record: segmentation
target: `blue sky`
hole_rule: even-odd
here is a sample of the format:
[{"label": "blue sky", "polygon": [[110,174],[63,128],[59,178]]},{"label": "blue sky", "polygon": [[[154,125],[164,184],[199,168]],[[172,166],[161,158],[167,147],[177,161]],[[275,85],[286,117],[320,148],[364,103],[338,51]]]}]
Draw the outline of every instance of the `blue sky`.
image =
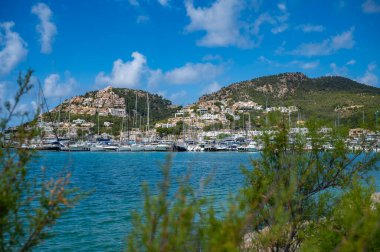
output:
[{"label": "blue sky", "polygon": [[[311,77],[330,75],[339,75],[348,77],[369,85],[380,86],[380,58],[380,0],[336,0],[326,1],[308,0],[275,1],[253,0],[180,1],[172,0],[110,0],[86,1],[82,0],[46,1],[3,0],[0,9],[0,99],[10,99],[16,87],[17,73],[31,68],[35,70],[35,76],[39,79],[51,106],[56,105],[62,99],[106,86],[136,88],[158,93],[178,104],[184,105],[193,102],[202,94],[215,91],[221,87],[235,82],[265,75],[293,71],[300,71]],[[36,95],[33,90],[28,101],[21,106],[28,108]]]}]

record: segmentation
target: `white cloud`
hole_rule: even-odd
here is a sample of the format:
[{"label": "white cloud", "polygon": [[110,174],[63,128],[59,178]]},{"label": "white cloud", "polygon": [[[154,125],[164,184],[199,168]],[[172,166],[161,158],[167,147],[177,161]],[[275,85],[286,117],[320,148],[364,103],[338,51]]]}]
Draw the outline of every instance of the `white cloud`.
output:
[{"label": "white cloud", "polygon": [[260,29],[263,24],[266,23],[274,24],[275,22],[274,18],[270,15],[268,13],[264,13],[260,15],[259,16],[254,22],[251,27],[251,32],[255,35],[259,35]]},{"label": "white cloud", "polygon": [[276,34],[281,33],[288,29],[288,24],[282,24],[280,25],[275,27],[271,29],[272,33]]},{"label": "white cloud", "polygon": [[337,65],[337,64],[333,62],[333,63],[330,64],[330,69],[331,67],[332,73],[327,75],[342,76],[347,76],[348,74],[348,68],[345,66],[341,66],[341,67]]},{"label": "white cloud", "polygon": [[316,56],[330,55],[341,49],[351,49],[355,45],[355,41],[353,35],[354,28],[351,29],[335,36],[329,38],[319,43],[308,43],[302,44],[296,49],[290,52],[290,54],[294,55],[309,56],[307,57]]},{"label": "white cloud", "polygon": [[356,60],[353,59],[349,61],[345,64],[348,65],[352,65],[356,64]]},{"label": "white cloud", "polygon": [[336,51],[342,49],[350,49],[354,46],[355,42],[353,36],[353,34],[354,28],[351,28],[351,29],[347,31],[333,37],[331,43],[331,47],[333,51]]},{"label": "white cloud", "polygon": [[185,90],[181,90],[181,91],[174,93],[170,95],[169,99],[175,103],[181,103],[179,104],[183,103],[183,97],[184,99],[187,95],[187,92]]},{"label": "white cloud", "polygon": [[187,15],[190,19],[190,24],[186,27],[186,31],[190,32],[197,31],[205,31],[206,35],[201,39],[197,41],[197,45],[210,47],[215,46],[235,46],[243,48],[251,47],[252,45],[248,37],[241,32],[244,30],[245,23],[239,21],[240,12],[243,10],[244,4],[243,0],[217,0],[209,7],[194,7],[193,2],[189,0],[185,2]]},{"label": "white cloud", "polygon": [[223,57],[217,54],[213,55],[214,54],[209,54],[205,55],[202,59],[202,61],[223,61]]},{"label": "white cloud", "polygon": [[148,22],[150,20],[149,16],[143,15],[139,15],[136,19],[136,23],[141,24]]},{"label": "white cloud", "polygon": [[275,67],[281,68],[282,69],[290,67],[295,67],[300,68],[306,70],[314,69],[318,67],[319,65],[319,61],[301,61],[295,60],[288,62],[282,62],[282,63],[275,61],[269,59],[264,56],[261,56],[257,59],[259,59],[259,61]]},{"label": "white cloud", "polygon": [[[219,47],[235,46],[241,48],[247,48],[258,47],[261,43],[263,36],[259,34],[261,26],[266,23],[272,25],[271,32],[274,34],[282,33],[289,28],[287,21],[290,15],[285,3],[279,3],[276,10],[270,14],[267,12],[261,14],[251,23],[251,13],[247,11],[254,9],[257,12],[263,0],[243,1],[245,0],[217,0],[207,7],[195,7],[192,0],[185,1],[187,15],[190,19],[190,24],[186,27],[186,31],[190,32],[199,31],[204,31],[206,34],[196,43],[200,46]],[[245,20],[240,19],[243,14],[249,14]]]},{"label": "white cloud", "polygon": [[214,82],[204,88],[201,93],[202,94],[210,94],[215,92],[219,90],[222,87],[216,82]]},{"label": "white cloud", "polygon": [[198,82],[201,82],[205,80],[209,80],[214,78],[222,72],[222,67],[209,63],[188,63],[183,66],[169,71],[165,73],[165,80],[173,84],[194,84]]},{"label": "white cloud", "polygon": [[378,85],[378,78],[374,72],[376,70],[377,66],[376,64],[372,63],[367,66],[367,69],[364,75],[363,76],[358,78],[358,82],[363,83],[369,85],[375,86]]},{"label": "white cloud", "polygon": [[38,3],[32,7],[31,12],[36,15],[37,15],[40,21],[40,22],[36,27],[36,29],[41,36],[40,40],[41,42],[41,52],[45,54],[47,54],[51,53],[52,49],[52,43],[54,39],[54,37],[57,33],[57,29],[56,26],[51,20],[53,14],[50,8],[46,4],[42,3]]},{"label": "white cloud", "polygon": [[376,13],[380,12],[380,4],[378,3],[374,0],[366,0],[362,5],[362,11],[365,13]]},{"label": "white cloud", "polygon": [[370,71],[374,71],[377,67],[377,65],[373,63],[372,63],[368,65],[367,69]]},{"label": "white cloud", "polygon": [[286,7],[285,3],[279,3],[277,6],[281,11],[286,12],[287,11],[287,7]]},{"label": "white cloud", "polygon": [[147,68],[147,64],[146,57],[138,52],[133,52],[131,56],[132,56],[132,60],[124,63],[123,60],[119,59],[114,62],[112,71],[108,76],[104,72],[100,72],[97,76],[95,81],[99,85],[105,84],[109,84],[115,87],[124,87],[129,88],[138,86],[143,75]]},{"label": "white cloud", "polygon": [[164,77],[163,77],[164,75],[161,69],[156,69],[158,70],[151,70],[149,71],[148,82],[148,88],[150,89],[154,88],[162,81]]},{"label": "white cloud", "polygon": [[207,81],[213,80],[222,72],[224,68],[223,64],[214,64],[209,62],[197,63],[193,63],[189,62],[182,66],[165,71],[161,69],[151,69],[148,65],[146,57],[138,52],[132,52],[132,60],[124,63],[120,58],[113,63],[112,73],[108,74],[101,72],[96,76],[95,81],[96,85],[111,85],[115,87],[122,87],[131,88],[144,85],[150,90],[155,89],[161,84],[203,84]]},{"label": "white cloud", "polygon": [[259,39],[262,39],[262,36],[259,36],[260,30],[262,25],[267,24],[265,23],[272,25],[273,27],[271,30],[272,33],[275,34],[281,33],[288,29],[289,25],[287,23],[289,16],[286,5],[283,3],[281,3],[277,5],[278,9],[280,12],[276,15],[272,15],[267,12],[260,14],[256,19],[251,26],[251,33],[259,37]]},{"label": "white cloud", "polygon": [[300,30],[306,33],[313,32],[321,32],[325,30],[325,27],[321,25],[304,24],[302,25],[300,25],[295,28],[298,30]]},{"label": "white cloud", "polygon": [[159,4],[163,6],[168,6],[169,2],[169,0],[158,0]]},{"label": "white cloud", "polygon": [[19,103],[16,107],[14,113],[15,111],[16,116],[24,116],[30,113],[31,111],[30,104],[23,103]]},{"label": "white cloud", "polygon": [[276,63],[270,60],[264,56],[263,55],[261,56],[257,59],[260,59],[258,60],[264,63],[271,64]]},{"label": "white cloud", "polygon": [[294,64],[296,64],[301,68],[306,70],[310,69],[314,69],[318,67],[319,65],[319,61],[305,62],[296,61],[296,63]]},{"label": "white cloud", "polygon": [[44,95],[47,97],[64,97],[70,95],[72,92],[76,83],[76,80],[68,75],[65,80],[65,81],[62,82],[59,74],[50,74],[49,76],[45,78],[44,83]]},{"label": "white cloud", "polygon": [[271,30],[272,33],[275,34],[281,33],[288,29],[289,25],[286,23],[288,19],[290,14],[288,13],[287,8],[285,3],[279,3],[277,6],[281,13],[279,15],[275,16],[275,21],[276,19],[275,26]]},{"label": "white cloud", "polygon": [[14,24],[13,22],[5,22],[0,24],[0,49],[1,47],[0,56],[0,75],[4,75],[7,74],[17,66],[27,56],[28,50],[26,49],[27,45],[24,41],[19,35],[18,33],[12,31]]},{"label": "white cloud", "polygon": [[165,72],[160,69],[153,70],[149,70],[148,75],[148,88],[157,87],[159,83],[175,84],[202,84],[206,81],[212,80],[216,78],[223,70],[223,65],[218,65],[207,62],[205,63],[187,63],[183,66],[172,69]]},{"label": "white cloud", "polygon": [[167,97],[166,94],[167,96],[167,91],[157,91],[156,93],[160,96],[166,98]]},{"label": "white cloud", "polygon": [[7,85],[10,84],[6,81],[0,81],[0,100],[1,104],[3,102],[6,95]]}]

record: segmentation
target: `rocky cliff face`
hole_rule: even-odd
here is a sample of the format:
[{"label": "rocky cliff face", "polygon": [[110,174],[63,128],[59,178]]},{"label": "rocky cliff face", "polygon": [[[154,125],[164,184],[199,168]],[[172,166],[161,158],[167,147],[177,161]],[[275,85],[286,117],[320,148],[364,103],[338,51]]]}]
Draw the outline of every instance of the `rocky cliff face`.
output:
[{"label": "rocky cliff face", "polygon": [[149,115],[151,122],[162,120],[172,116],[177,109],[177,106],[173,105],[170,101],[156,94],[152,94],[145,91],[122,88],[117,88],[107,87],[101,90],[89,92],[83,95],[73,97],[64,101],[64,102],[53,109],[53,112],[60,112],[66,113],[70,112],[71,115],[94,115],[98,114],[101,116],[131,117],[138,118],[139,121],[142,116],[142,121],[147,120],[148,110],[148,103],[150,112]]},{"label": "rocky cliff face", "polygon": [[212,94],[202,96],[199,101],[216,100],[227,100],[233,98],[234,95],[239,94],[240,101],[249,101],[251,97],[249,93],[256,92],[260,93],[263,95],[269,95],[276,98],[282,98],[288,95],[294,95],[298,87],[305,81],[310,80],[307,76],[302,73],[285,73],[273,76],[269,76],[257,78],[252,80],[235,83],[223,88],[219,91]]},{"label": "rocky cliff face", "polygon": [[69,112],[73,114],[95,115],[97,112],[102,115],[107,115],[111,113],[115,110],[125,110],[125,100],[123,97],[119,97],[113,90],[112,87],[105,87],[107,88],[98,91],[86,93],[84,96],[76,96],[64,101],[61,105],[57,106],[52,112],[56,112],[60,110],[64,112]]}]

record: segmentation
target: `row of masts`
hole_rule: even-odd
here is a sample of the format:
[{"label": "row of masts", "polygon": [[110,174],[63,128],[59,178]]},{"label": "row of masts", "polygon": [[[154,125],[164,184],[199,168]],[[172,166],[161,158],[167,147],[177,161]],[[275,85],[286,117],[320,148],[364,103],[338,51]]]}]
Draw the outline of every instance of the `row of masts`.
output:
[{"label": "row of masts", "polygon": [[[120,137],[120,142],[122,139],[122,132],[124,132],[124,121],[126,124],[127,134],[127,138],[129,141],[129,127],[128,122],[130,121],[126,119],[128,114],[127,111],[127,105],[125,109],[125,115],[127,115],[123,117],[121,124]],[[150,113],[149,94],[147,93],[146,92],[147,110],[147,115],[146,132],[149,132],[150,126]],[[134,115],[134,124],[135,128],[137,128],[138,114],[137,103],[138,105],[137,92],[136,94],[135,104]],[[99,114],[98,116],[98,136],[99,134]],[[140,118],[140,127],[138,128],[141,128],[141,115]]]},{"label": "row of masts", "polygon": [[[41,124],[45,123],[44,122],[43,114],[44,107],[46,107],[48,118],[53,122],[53,118],[51,116],[45,96],[41,85],[38,80],[39,86],[37,97],[37,103],[38,119]],[[146,132],[149,132],[150,128],[150,112],[149,95],[150,94],[146,93],[147,118],[145,129]],[[128,137],[129,140],[129,127],[127,118],[129,115],[127,111],[128,102],[125,111],[125,115],[122,120],[121,125],[121,133],[124,132],[124,124],[127,131]],[[136,92],[135,104],[135,108],[133,112],[134,115],[133,120],[133,124],[137,129],[138,123],[138,96]],[[100,136],[100,124],[99,113],[97,113],[97,135]],[[71,101],[70,99],[68,114],[68,122],[71,123]],[[54,123],[53,126],[53,130],[54,134],[57,139],[59,134],[58,129],[60,127],[54,127]],[[59,125],[61,118],[61,108],[58,112],[58,116],[57,120]],[[141,128],[141,121],[142,119],[140,115],[140,130]]]}]

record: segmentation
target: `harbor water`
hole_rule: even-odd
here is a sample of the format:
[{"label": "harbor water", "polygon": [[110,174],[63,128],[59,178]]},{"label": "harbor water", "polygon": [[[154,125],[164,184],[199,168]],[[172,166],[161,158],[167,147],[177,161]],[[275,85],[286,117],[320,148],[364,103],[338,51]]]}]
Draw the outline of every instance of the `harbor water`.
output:
[{"label": "harbor water", "polygon": [[[126,153],[112,152],[40,152],[40,157],[31,166],[38,171],[41,166],[45,167],[48,174],[58,174],[64,169],[69,167],[72,173],[72,183],[84,191],[91,191],[90,195],[81,200],[75,207],[64,214],[53,228],[54,237],[44,242],[37,247],[36,251],[122,251],[125,247],[127,234],[131,227],[131,215],[132,211],[141,209],[143,205],[142,189],[141,184],[146,181],[154,193],[155,186],[162,178],[159,164],[165,162],[169,153],[155,152],[130,152]],[[218,153],[206,152],[202,153],[185,152],[173,154],[171,173],[174,191],[178,186],[176,178],[190,174],[190,184],[197,189],[202,187],[202,181],[210,177],[212,178],[208,185],[202,189],[202,194],[213,197],[216,205],[222,205],[230,193],[235,193],[244,182],[244,178],[241,172],[241,165],[249,167],[250,159],[258,157],[259,153],[242,153],[234,152]]]},{"label": "harbor water", "polygon": [[[114,152],[40,152],[40,157],[31,163],[31,172],[38,172],[41,166],[45,167],[48,175],[58,174],[64,169],[68,168],[72,173],[72,183],[83,191],[92,193],[79,202],[75,207],[64,214],[52,229],[54,236],[37,247],[34,251],[121,251],[125,248],[127,235],[131,227],[131,215],[134,210],[141,210],[143,204],[142,183],[146,182],[154,192],[155,185],[162,180],[162,176],[159,163],[164,163],[169,153],[151,152],[130,152],[126,153]],[[203,179],[211,177],[211,181],[202,191],[203,195],[211,196],[214,200],[216,206],[222,206],[230,193],[236,193],[245,181],[241,171],[242,166],[250,167],[250,160],[258,157],[260,153],[218,152],[206,152],[200,153],[185,152],[172,154],[172,163],[171,174],[173,178],[172,191],[179,187],[175,178],[190,174],[190,183],[195,188],[201,188]],[[380,178],[379,173],[375,173],[378,189]]]}]

